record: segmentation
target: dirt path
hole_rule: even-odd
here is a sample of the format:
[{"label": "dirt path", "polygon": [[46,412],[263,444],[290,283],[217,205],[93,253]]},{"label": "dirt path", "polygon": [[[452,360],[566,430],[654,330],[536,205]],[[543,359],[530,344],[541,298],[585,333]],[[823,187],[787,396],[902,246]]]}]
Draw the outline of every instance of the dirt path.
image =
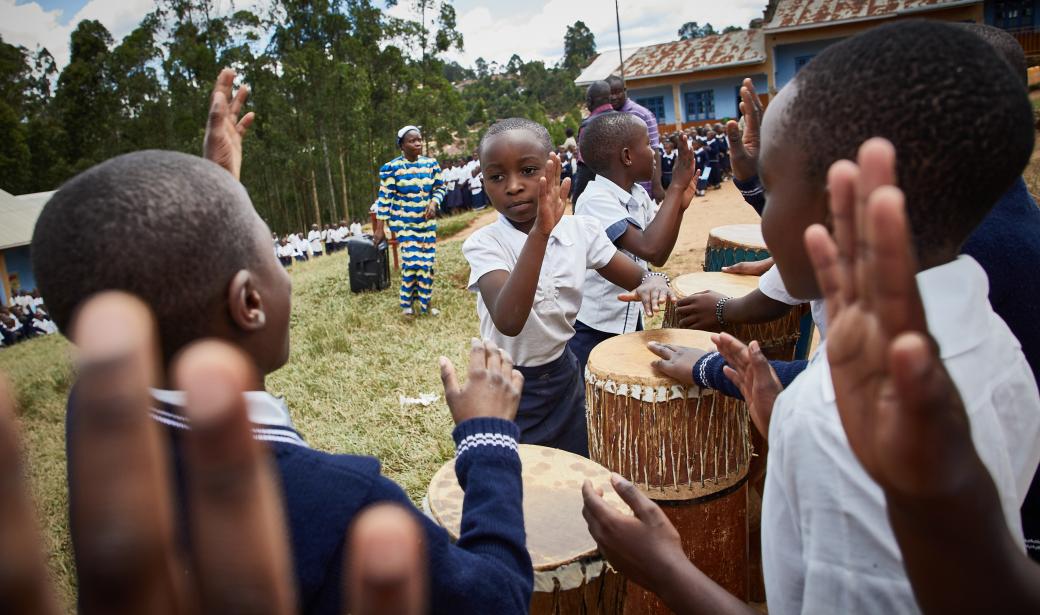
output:
[{"label": "dirt path", "polygon": [[463,241],[471,235],[477,230],[494,222],[497,218],[497,212],[489,206],[487,211],[472,220],[466,228],[450,237],[443,240],[439,240],[439,243],[443,243],[457,241]]},{"label": "dirt path", "polygon": [[685,213],[678,240],[670,258],[664,268],[665,272],[673,277],[683,274],[702,270],[704,259],[704,251],[709,233],[712,228],[729,224],[756,223],[760,222],[760,217],[743,199],[739,192],[730,181],[723,182],[721,190],[708,190],[705,197],[696,197]]}]

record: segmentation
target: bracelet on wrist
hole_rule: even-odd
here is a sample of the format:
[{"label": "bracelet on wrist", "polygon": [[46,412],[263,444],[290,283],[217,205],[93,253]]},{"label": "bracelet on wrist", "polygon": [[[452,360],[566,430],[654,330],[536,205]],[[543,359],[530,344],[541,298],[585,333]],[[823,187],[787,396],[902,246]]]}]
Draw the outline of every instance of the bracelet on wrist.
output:
[{"label": "bracelet on wrist", "polygon": [[727,324],[724,317],[724,309],[726,304],[732,297],[723,297],[717,302],[715,312],[716,317],[718,324],[724,326]]},{"label": "bracelet on wrist", "polygon": [[647,281],[653,277],[658,277],[663,278],[666,285],[670,284],[670,278],[665,274],[661,272],[647,271],[641,279],[641,284],[645,284]]}]

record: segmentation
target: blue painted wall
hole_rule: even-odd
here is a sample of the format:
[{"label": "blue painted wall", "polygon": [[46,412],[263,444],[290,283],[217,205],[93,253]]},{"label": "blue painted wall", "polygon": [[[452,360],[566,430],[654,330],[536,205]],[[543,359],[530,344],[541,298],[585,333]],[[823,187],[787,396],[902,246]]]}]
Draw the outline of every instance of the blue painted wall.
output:
[{"label": "blue painted wall", "polygon": [[670,85],[647,88],[628,88],[628,95],[630,99],[635,100],[642,98],[657,97],[662,97],[664,105],[664,120],[659,119],[659,123],[675,123],[675,113],[672,89]]},{"label": "blue painted wall", "polygon": [[830,45],[839,42],[842,38],[814,41],[774,46],[774,57],[775,83],[778,91],[795,77],[798,59],[814,56]]},{"label": "blue painted wall", "polygon": [[[23,246],[4,251],[7,271],[9,276],[13,276],[17,275],[19,290],[29,289],[30,290],[36,287],[36,282],[32,270],[30,251],[30,246]],[[15,290],[15,286],[12,282],[12,291]]]},{"label": "blue painted wall", "polygon": [[681,101],[684,107],[682,111],[684,122],[694,121],[686,117],[685,108],[685,93],[709,90],[713,91],[715,115],[712,119],[719,120],[726,118],[736,119],[738,115],[738,89],[746,76],[750,76],[757,92],[762,93],[767,92],[767,78],[765,74],[759,74],[717,79],[692,81],[684,82],[680,88]]}]

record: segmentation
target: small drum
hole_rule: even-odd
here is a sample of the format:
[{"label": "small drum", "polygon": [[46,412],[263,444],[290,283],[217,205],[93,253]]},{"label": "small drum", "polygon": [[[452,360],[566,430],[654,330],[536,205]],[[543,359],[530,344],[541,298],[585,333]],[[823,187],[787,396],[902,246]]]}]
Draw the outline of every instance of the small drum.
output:
[{"label": "small drum", "polygon": [[[788,361],[805,356],[798,356],[799,343],[803,328],[802,321],[803,315],[809,313],[809,304],[804,304],[791,310],[784,316],[776,320],[765,323],[751,324],[736,324],[724,326],[723,331],[746,343],[757,339],[765,356],[770,359]],[[671,287],[679,299],[706,290],[713,290],[731,297],[741,297],[758,288],[759,277],[712,272],[696,272],[679,276],[671,282]],[[662,327],[679,327],[675,312],[675,305],[669,300],[667,304]]]},{"label": "small drum", "polygon": [[[743,601],[748,599],[748,550],[747,479],[751,453],[748,410],[743,402],[694,387],[688,387],[655,372],[650,364],[657,358],[645,347],[649,341],[714,350],[708,333],[681,329],[657,329],[613,337],[594,347],[585,368],[590,456],[595,461],[635,482],[650,498],[657,500],[680,534],[685,554],[706,574]],[[630,584],[626,601],[626,613],[649,613],[664,609],[658,598]]]},{"label": "small drum", "polygon": [[730,266],[740,262],[762,260],[770,256],[761,232],[761,224],[737,224],[718,227],[711,229],[708,237],[704,262],[704,271],[711,272],[721,271],[723,266]]},{"label": "small drum", "polygon": [[[608,566],[599,554],[582,515],[582,483],[587,478],[604,491],[604,500],[626,514],[633,514],[614,491],[609,481],[610,471],[585,458],[565,451],[534,445],[521,444],[518,449],[522,464],[523,508],[528,548],[534,568],[534,592],[529,613],[540,615],[564,615],[568,614],[615,615],[622,613],[625,597],[625,579]],[[431,480],[428,493],[429,514],[455,539],[459,538],[464,495],[454,471],[455,463],[453,459],[440,468]]]}]

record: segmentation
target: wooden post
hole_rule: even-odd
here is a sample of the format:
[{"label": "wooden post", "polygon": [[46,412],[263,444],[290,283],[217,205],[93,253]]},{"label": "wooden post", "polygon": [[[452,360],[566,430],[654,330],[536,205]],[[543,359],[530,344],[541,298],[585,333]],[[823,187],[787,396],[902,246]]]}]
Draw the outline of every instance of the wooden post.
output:
[{"label": "wooden post", "polygon": [[683,122],[685,115],[685,110],[682,103],[682,100],[680,84],[677,82],[672,84],[673,101],[676,125],[676,130],[681,132],[683,129]]},{"label": "wooden post", "polygon": [[0,283],[2,283],[3,293],[3,304],[7,306],[11,306],[11,291],[8,271],[6,267],[6,254],[4,251],[0,251]]}]

